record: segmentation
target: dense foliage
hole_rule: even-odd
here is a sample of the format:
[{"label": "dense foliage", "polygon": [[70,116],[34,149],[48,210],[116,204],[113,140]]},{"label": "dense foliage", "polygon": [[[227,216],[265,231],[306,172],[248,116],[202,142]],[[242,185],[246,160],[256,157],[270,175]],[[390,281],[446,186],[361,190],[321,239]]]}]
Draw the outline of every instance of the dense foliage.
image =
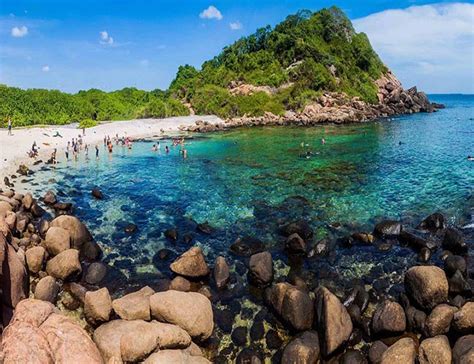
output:
[{"label": "dense foliage", "polygon": [[[170,91],[174,97],[186,100],[192,104],[198,113],[214,113],[224,117],[232,117],[246,114],[252,116],[261,115],[266,111],[280,113],[288,109],[300,109],[324,91],[333,91],[344,92],[351,96],[358,96],[369,102],[377,102],[377,90],[374,82],[386,69],[372,48],[366,34],[355,32],[350,21],[339,8],[333,7],[316,12],[304,11],[292,15],[273,29],[267,26],[225,48],[220,55],[205,63],[199,71],[190,66],[180,67],[176,78],[170,86]],[[272,96],[260,92],[245,96],[232,96],[228,90],[234,81],[257,86],[269,86],[273,88]]]},{"label": "dense foliage", "polygon": [[[372,48],[366,34],[355,32],[350,21],[339,8],[334,7],[316,12],[302,11],[290,16],[273,28],[267,26],[225,48],[217,57],[203,64],[200,70],[188,65],[179,67],[176,77],[171,84],[168,91],[157,90],[149,92],[128,88],[108,93],[94,89],[72,95],[57,91],[37,90],[21,90],[0,85],[0,120],[4,121],[8,115],[12,117],[17,125],[38,124],[61,124],[86,120],[89,126],[93,121],[186,115],[190,112],[184,103],[190,104],[198,114],[215,114],[225,118],[245,115],[258,116],[267,111],[280,115],[286,110],[300,110],[324,91],[344,92],[351,96],[358,96],[369,102],[377,102],[377,90],[374,82],[386,69]],[[234,95],[228,90],[237,83],[268,87],[266,92],[252,92],[248,94]]]},{"label": "dense foliage", "polygon": [[10,116],[16,126],[23,126],[37,124],[65,124],[73,122],[78,122],[89,127],[100,121],[111,120],[123,120],[135,118],[159,118],[172,116],[189,115],[189,110],[180,102],[171,98],[165,93],[158,90],[149,92],[131,88],[125,88],[121,90],[108,93],[97,89],[93,89],[72,94],[65,93],[55,90],[32,89],[26,90],[0,85],[0,120],[4,125]]}]

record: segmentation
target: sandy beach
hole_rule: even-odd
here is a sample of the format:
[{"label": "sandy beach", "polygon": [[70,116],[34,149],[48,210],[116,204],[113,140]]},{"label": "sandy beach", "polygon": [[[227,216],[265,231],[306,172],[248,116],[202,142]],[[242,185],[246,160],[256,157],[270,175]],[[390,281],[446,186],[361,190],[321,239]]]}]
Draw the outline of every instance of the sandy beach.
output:
[{"label": "sandy beach", "polygon": [[[47,159],[55,147],[58,151],[58,155],[64,152],[67,142],[81,134],[83,130],[71,125],[39,127],[35,128],[13,128],[13,135],[9,136],[6,129],[0,129],[0,165],[1,177],[0,186],[4,186],[3,178],[16,172],[20,164],[31,165],[38,159]],[[215,123],[223,122],[220,118],[213,116],[188,116],[162,119],[139,119],[124,121],[104,122],[97,126],[86,130],[86,135],[82,137],[86,143],[92,146],[98,143],[102,143],[103,138],[108,135],[112,137],[116,135],[134,138],[139,138],[163,135],[180,132],[181,128],[190,126],[199,120]],[[39,157],[35,159],[27,157],[27,151],[31,150],[32,145],[35,141],[39,148]],[[62,137],[52,137],[58,132]]]}]

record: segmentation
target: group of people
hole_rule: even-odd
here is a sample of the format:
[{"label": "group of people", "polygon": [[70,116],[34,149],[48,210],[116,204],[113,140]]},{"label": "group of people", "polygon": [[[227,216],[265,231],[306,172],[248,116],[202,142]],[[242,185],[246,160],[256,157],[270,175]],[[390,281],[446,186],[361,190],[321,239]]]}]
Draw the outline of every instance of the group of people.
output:
[{"label": "group of people", "polygon": [[[180,146],[180,153],[183,157],[185,160],[187,157],[187,150],[185,147],[185,141],[184,137],[179,139],[173,139],[172,142],[172,146],[175,147]],[[151,150],[154,152],[160,152],[161,150],[161,145],[159,141],[157,143],[152,146]],[[165,153],[168,154],[170,153],[170,149],[167,144],[166,146],[165,144]]]},{"label": "group of people", "polygon": [[[65,151],[66,160],[69,160],[70,155],[71,151],[73,156],[74,160],[77,160],[80,153],[83,149],[86,159],[90,158],[89,157],[89,144],[85,143],[81,135],[76,138],[72,138],[71,141],[68,141],[66,146]],[[99,149],[97,145],[95,145],[95,156],[97,160],[99,157]],[[51,158],[54,165],[56,162],[56,151],[55,149]],[[52,158],[54,154],[54,159]]]}]

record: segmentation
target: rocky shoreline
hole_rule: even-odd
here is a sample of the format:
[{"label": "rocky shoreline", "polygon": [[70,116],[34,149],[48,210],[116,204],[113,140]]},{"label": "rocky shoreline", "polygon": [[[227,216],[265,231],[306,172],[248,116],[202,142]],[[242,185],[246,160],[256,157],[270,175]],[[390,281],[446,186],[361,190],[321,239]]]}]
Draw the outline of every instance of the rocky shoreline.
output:
[{"label": "rocky shoreline", "polygon": [[[472,257],[472,233],[448,225],[443,215],[435,212],[415,227],[389,220],[379,222],[372,232],[355,232],[335,242],[316,240],[311,226],[303,219],[283,224],[278,231],[285,243],[280,250],[297,265],[316,256],[325,257],[335,243],[344,249],[354,249],[357,245],[372,246],[382,251],[386,245],[409,246],[418,257],[419,264],[408,268],[395,290],[356,283],[344,291],[306,278],[295,269],[285,273],[278,270],[278,261],[257,237],[238,238],[229,248],[235,262],[220,255],[211,265],[201,247],[192,246],[168,265],[172,276],[125,294],[109,291],[105,282],[112,269],[103,258],[104,254],[85,225],[72,214],[73,204],[63,202],[50,190],[40,199],[8,189],[0,194],[0,236],[2,267],[2,333],[0,357],[4,363],[33,362],[117,363],[122,362],[171,363],[258,363],[262,362],[283,363],[416,363],[470,363],[474,361],[474,267]],[[162,232],[171,245],[179,239],[193,241],[176,228]],[[244,304],[234,292],[250,291],[255,298],[254,302]],[[214,228],[205,223],[196,225],[197,233],[212,235]],[[91,192],[91,198],[102,200],[102,192],[96,189]],[[131,224],[124,229],[132,233],[137,227]],[[158,254],[166,262],[166,248]]]},{"label": "rocky shoreline", "polygon": [[[415,87],[405,90],[398,79],[389,71],[376,82],[378,89],[378,104],[370,104],[357,97],[350,97],[344,93],[326,92],[315,101],[307,105],[301,112],[287,111],[281,116],[266,112],[262,117],[241,117],[228,119],[223,123],[212,123],[204,121],[197,121],[194,125],[188,126],[182,129],[191,132],[211,132],[239,127],[262,126],[313,126],[326,123],[341,124],[365,122],[393,116],[423,112],[431,113],[445,107],[444,105],[430,102],[426,94]],[[235,90],[241,90],[241,85]],[[252,88],[247,92],[253,93]]]}]

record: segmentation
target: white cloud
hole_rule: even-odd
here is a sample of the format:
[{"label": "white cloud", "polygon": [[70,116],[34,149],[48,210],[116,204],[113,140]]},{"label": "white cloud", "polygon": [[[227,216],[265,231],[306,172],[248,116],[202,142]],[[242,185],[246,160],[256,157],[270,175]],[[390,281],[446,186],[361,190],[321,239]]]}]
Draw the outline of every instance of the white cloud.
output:
[{"label": "white cloud", "polygon": [[42,68],[42,71],[45,72],[49,72],[50,71],[50,67],[48,65],[44,65]]},{"label": "white cloud", "polygon": [[11,35],[14,37],[20,38],[26,36],[28,33],[28,29],[26,26],[23,26],[19,27],[13,27],[11,30]]},{"label": "white cloud", "polygon": [[100,34],[100,43],[106,45],[111,45],[114,43],[114,39],[111,37],[107,31],[102,31],[98,34]]},{"label": "white cloud", "polygon": [[234,22],[229,23],[229,26],[231,30],[238,30],[242,29],[242,24],[238,21]]},{"label": "white cloud", "polygon": [[474,18],[474,5],[469,3],[454,3],[448,4],[440,3],[421,6],[414,6],[404,9],[382,11],[354,21],[354,28],[367,34],[374,48],[385,62],[397,75],[404,83],[406,87],[416,84],[429,92],[474,92],[474,77],[472,68],[474,63],[474,27],[472,22]]},{"label": "white cloud", "polygon": [[222,13],[214,6],[212,5],[207,8],[200,13],[200,18],[205,19],[215,19],[220,20],[223,18]]}]

